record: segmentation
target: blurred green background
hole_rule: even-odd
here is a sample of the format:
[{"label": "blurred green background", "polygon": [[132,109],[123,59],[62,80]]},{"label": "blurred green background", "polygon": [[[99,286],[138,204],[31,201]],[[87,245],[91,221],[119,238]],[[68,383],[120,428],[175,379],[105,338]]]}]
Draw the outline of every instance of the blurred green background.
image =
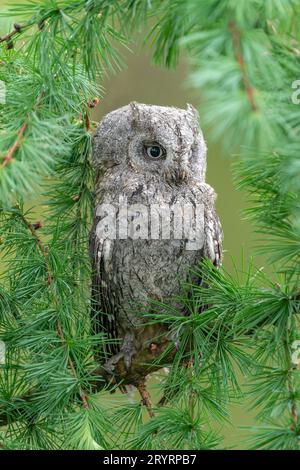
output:
[{"label": "blurred green background", "polygon": [[[187,87],[189,68],[188,61],[183,52],[180,62],[176,70],[167,70],[153,65],[150,47],[141,45],[147,31],[141,31],[131,46],[131,51],[122,48],[122,55],[125,66],[121,72],[107,74],[104,78],[103,85],[105,92],[95,114],[95,119],[100,120],[102,116],[114,109],[134,101],[151,104],[185,107],[188,102],[199,109],[201,123],[201,90],[193,90]],[[228,270],[232,270],[232,260],[239,267],[244,256],[245,261],[252,253],[254,237],[254,231],[250,224],[244,220],[241,212],[246,206],[245,195],[234,188],[231,166],[234,157],[224,153],[220,143],[212,140],[207,129],[203,129],[208,147],[208,165],[207,182],[213,186],[218,195],[217,208],[222,224],[225,236],[224,243],[225,254],[224,263]],[[240,432],[239,427],[253,424],[253,414],[248,410],[249,404],[245,399],[242,403],[239,399],[239,405],[233,405],[230,409],[232,416],[233,425],[225,425],[222,432],[225,436],[225,444],[236,448],[244,447],[242,442],[247,432]],[[4,20],[0,19],[0,35],[10,27]],[[13,3],[13,0],[0,0],[1,9],[6,5]],[[29,205],[34,205],[35,201],[31,201]]]}]

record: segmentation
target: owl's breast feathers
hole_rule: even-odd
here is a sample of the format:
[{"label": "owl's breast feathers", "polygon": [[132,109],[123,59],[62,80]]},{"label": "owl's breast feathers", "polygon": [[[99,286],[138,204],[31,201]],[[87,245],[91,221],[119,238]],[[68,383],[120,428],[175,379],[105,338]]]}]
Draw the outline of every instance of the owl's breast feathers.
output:
[{"label": "owl's breast feathers", "polygon": [[[98,229],[103,219],[97,210],[91,237],[91,255],[93,268],[92,287],[92,301],[95,333],[103,332],[114,342],[108,345],[105,352],[106,357],[119,357],[120,351],[122,355],[126,349],[130,357],[127,358],[128,368],[136,358],[135,374],[141,373],[140,362],[142,357],[144,363],[154,358],[168,345],[170,339],[165,325],[148,326],[142,325],[152,313],[163,309],[163,302],[168,303],[179,312],[184,313],[177,301],[171,299],[180,293],[180,283],[186,279],[190,269],[198,264],[204,258],[209,258],[216,266],[220,265],[222,254],[222,229],[214,207],[215,193],[207,184],[203,183],[191,188],[187,186],[179,189],[167,187],[165,192],[154,187],[152,182],[144,182],[140,180],[123,188],[122,196],[126,198],[129,236],[136,235],[131,231],[133,223],[133,232],[139,225],[140,211],[135,212],[135,207],[140,204],[146,207],[158,206],[167,201],[169,206],[188,204],[193,207],[199,206],[202,211],[197,230],[199,245],[189,247],[190,241],[186,239],[151,239],[151,227],[148,226],[148,239],[133,239],[129,237],[121,240],[116,235],[116,239],[104,238]],[[118,199],[115,194],[108,194],[107,190],[99,205],[113,201],[117,208]],[[126,369],[126,359],[122,366]]]}]

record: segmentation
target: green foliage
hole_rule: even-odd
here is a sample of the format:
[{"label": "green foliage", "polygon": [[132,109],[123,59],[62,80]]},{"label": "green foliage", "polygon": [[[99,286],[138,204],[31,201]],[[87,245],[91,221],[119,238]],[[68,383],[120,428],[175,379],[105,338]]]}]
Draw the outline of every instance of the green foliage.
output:
[{"label": "green foliage", "polygon": [[[248,393],[261,425],[253,428],[254,436],[246,445],[259,449],[299,449],[299,419],[300,379],[295,343],[300,339],[299,316],[300,301],[299,286],[300,213],[299,194],[299,110],[291,100],[292,88],[299,66],[299,0],[250,0],[246,2],[229,0],[191,0],[185,1],[109,0],[36,1],[14,6],[3,16],[21,21],[9,30],[0,31],[0,77],[7,85],[6,105],[0,104],[0,232],[1,262],[4,268],[0,288],[0,339],[6,344],[6,358],[0,372],[0,446],[9,449],[102,449],[113,448],[178,449],[211,449],[225,446],[215,429],[223,422],[230,420],[227,405],[241,398],[243,391],[239,377],[248,378]],[[160,303],[153,304],[151,312],[140,312],[150,322],[165,322],[169,327],[178,351],[170,368],[166,357],[160,358],[170,370],[158,380],[158,392],[163,398],[153,409],[155,416],[148,420],[141,404],[118,402],[110,409],[106,404],[107,394],[92,349],[108,341],[104,334],[91,335],[90,322],[88,235],[93,212],[91,150],[93,126],[90,116],[95,98],[101,96],[101,77],[111,69],[118,70],[122,63],[118,50],[130,43],[131,30],[144,24],[149,16],[154,24],[149,37],[154,47],[154,60],[168,66],[176,66],[181,49],[188,51],[192,70],[189,83],[201,91],[203,119],[213,137],[221,139],[227,151],[240,153],[234,168],[237,187],[248,192],[250,205],[246,212],[261,237],[259,249],[268,258],[268,269],[256,268],[252,261],[232,274],[205,262],[191,273],[191,281],[182,288],[181,301],[189,315],[182,317],[175,307]],[[38,211],[43,220],[37,221],[36,208],[28,208],[27,196],[34,193],[41,201]],[[202,279],[201,285],[194,282],[195,276]]]},{"label": "green foliage", "polygon": [[157,416],[142,426],[137,438],[133,440],[131,444],[133,448],[144,449],[195,449],[202,450],[212,449],[216,447],[219,441],[213,432],[208,433],[207,431],[203,432],[203,428],[206,423],[201,416],[199,410],[195,411],[189,406],[182,406],[181,408],[177,407],[173,407],[169,409],[161,410]]}]

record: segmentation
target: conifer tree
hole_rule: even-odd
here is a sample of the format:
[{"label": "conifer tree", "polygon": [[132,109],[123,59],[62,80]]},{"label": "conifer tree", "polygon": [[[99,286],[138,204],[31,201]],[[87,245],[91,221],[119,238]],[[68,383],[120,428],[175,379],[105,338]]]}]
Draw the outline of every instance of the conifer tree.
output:
[{"label": "conifer tree", "polygon": [[[242,391],[237,372],[241,372],[248,381],[247,391],[257,412],[257,422],[251,440],[244,446],[259,449],[298,449],[300,433],[299,403],[300,397],[299,362],[299,276],[300,230],[299,137],[300,115],[296,92],[300,53],[299,40],[300,0],[250,0],[246,2],[227,0],[37,0],[8,8],[0,40],[0,80],[6,84],[5,103],[0,103],[0,218],[1,262],[4,267],[0,285],[0,345],[5,348],[0,371],[0,447],[7,449],[204,449],[223,448],[222,436],[216,433],[215,421],[231,420],[227,408],[232,399],[241,399]],[[168,305],[157,304],[157,314],[142,312],[149,322],[165,321],[180,340],[177,353],[167,375],[161,375],[159,388],[162,398],[159,403],[128,403],[126,398],[108,394],[116,385],[105,381],[102,364],[93,357],[93,345],[108,341],[104,334],[92,335],[90,325],[90,310],[88,236],[93,208],[93,172],[91,164],[91,145],[94,126],[90,115],[102,93],[101,83],[104,72],[121,67],[120,49],[129,44],[133,34],[149,17],[153,28],[146,40],[152,42],[154,61],[168,67],[176,66],[180,53],[188,54],[191,62],[190,84],[202,92],[202,118],[214,138],[222,140],[226,152],[234,155],[234,174],[237,187],[246,191],[251,205],[246,214],[252,220],[260,241],[258,250],[266,256],[267,264],[264,270],[255,267],[255,260],[249,260],[233,274],[204,262],[198,269],[205,282],[200,285],[183,285],[182,300],[191,315],[182,317]],[[40,201],[39,207],[30,208],[26,203],[29,195]]]}]

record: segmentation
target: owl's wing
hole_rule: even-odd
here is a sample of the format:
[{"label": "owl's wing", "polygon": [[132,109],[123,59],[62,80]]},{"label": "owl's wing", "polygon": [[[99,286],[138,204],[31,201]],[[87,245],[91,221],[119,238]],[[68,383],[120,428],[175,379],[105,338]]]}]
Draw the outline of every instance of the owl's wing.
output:
[{"label": "owl's wing", "polygon": [[205,218],[204,222],[205,224],[204,228],[205,236],[203,257],[210,259],[215,266],[220,266],[222,261],[222,252],[223,232],[219,218],[213,206],[211,206],[205,209]]},{"label": "owl's wing", "polygon": [[[90,240],[90,249],[92,264],[92,283],[91,296],[92,318],[92,329],[95,334],[104,333],[109,340],[117,340],[117,329],[115,308],[110,290],[110,276],[107,267],[111,265],[111,261],[113,249],[112,245],[115,241],[111,240],[99,240],[96,234],[96,230],[92,229]],[[116,354],[119,350],[116,343],[108,343],[105,346],[105,351],[98,350],[95,353],[99,358],[101,354],[110,355]]]}]

